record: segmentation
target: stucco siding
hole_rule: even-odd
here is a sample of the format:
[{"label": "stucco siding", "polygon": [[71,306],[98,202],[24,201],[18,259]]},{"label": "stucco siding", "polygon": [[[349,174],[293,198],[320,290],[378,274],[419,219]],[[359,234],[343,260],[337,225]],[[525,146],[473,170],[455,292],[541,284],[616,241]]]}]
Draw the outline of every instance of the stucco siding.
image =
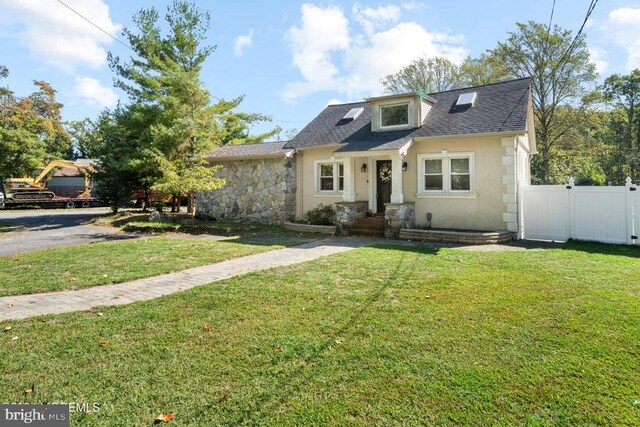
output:
[{"label": "stucco siding", "polygon": [[[432,212],[432,227],[477,230],[506,230],[506,225],[503,219],[503,185],[502,156],[503,150],[500,137],[465,137],[467,138],[435,139],[416,141],[409,150],[404,160],[408,165],[407,171],[403,173],[403,189],[405,201],[415,201],[416,224],[427,225],[426,212]],[[462,152],[474,152],[475,191],[473,196],[430,195],[426,196],[416,195],[418,187],[418,172],[417,155],[422,154],[440,154],[444,149],[451,153]]]},{"label": "stucco siding", "polygon": [[[316,162],[323,160],[330,160],[334,157],[337,162],[341,159],[339,155],[335,153],[336,147],[305,149],[298,153],[298,183],[301,190],[297,196],[298,200],[297,218],[301,219],[305,213],[321,204],[327,205],[342,201],[342,194],[338,192],[331,194],[321,194],[317,190]],[[355,161],[355,189],[357,201],[368,201],[367,173],[362,173],[361,168],[363,163],[367,163],[367,159],[356,158]]]}]

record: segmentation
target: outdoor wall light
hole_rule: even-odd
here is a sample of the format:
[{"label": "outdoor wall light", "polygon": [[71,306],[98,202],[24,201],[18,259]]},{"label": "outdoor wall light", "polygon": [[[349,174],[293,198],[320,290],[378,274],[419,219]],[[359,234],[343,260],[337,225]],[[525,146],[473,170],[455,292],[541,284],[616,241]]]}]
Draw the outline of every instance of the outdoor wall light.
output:
[{"label": "outdoor wall light", "polygon": [[365,173],[367,170],[367,165],[368,164],[364,163],[363,164],[361,167],[361,172]]},{"label": "outdoor wall light", "polygon": [[404,162],[402,166],[402,171],[407,171],[408,167],[407,162]]}]

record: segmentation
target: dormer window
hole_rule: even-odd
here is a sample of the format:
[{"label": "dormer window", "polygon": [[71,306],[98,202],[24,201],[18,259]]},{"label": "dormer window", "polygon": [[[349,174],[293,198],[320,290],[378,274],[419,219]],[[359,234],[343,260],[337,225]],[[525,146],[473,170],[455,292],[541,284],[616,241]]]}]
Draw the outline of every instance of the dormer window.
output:
[{"label": "dormer window", "polygon": [[409,103],[400,103],[402,104],[384,105],[380,106],[380,129],[386,128],[403,127],[409,126]]}]

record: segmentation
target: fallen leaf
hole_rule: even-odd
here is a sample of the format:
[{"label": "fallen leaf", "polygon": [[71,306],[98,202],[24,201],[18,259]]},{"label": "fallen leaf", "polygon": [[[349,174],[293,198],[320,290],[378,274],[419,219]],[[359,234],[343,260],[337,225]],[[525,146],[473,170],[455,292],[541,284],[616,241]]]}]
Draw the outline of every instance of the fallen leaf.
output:
[{"label": "fallen leaf", "polygon": [[8,325],[9,326],[5,326],[3,330],[3,332],[6,332],[12,330],[12,326]]},{"label": "fallen leaf", "polygon": [[73,278],[69,278],[67,281],[70,283],[76,282],[79,280],[75,277],[71,277]]},{"label": "fallen leaf", "polygon": [[219,402],[223,402],[228,400],[230,398],[226,395],[221,396],[218,400]]},{"label": "fallen leaf", "polygon": [[12,336],[12,341],[14,341],[18,340],[18,336],[14,336],[13,338]]},{"label": "fallen leaf", "polygon": [[339,345],[343,343],[342,342],[341,340],[335,340],[335,343]]},{"label": "fallen leaf", "polygon": [[103,274],[102,277],[106,277],[105,278],[109,276],[107,274]]},{"label": "fallen leaf", "polygon": [[275,352],[279,353],[283,352],[283,351],[282,347],[278,346],[275,348]]},{"label": "fallen leaf", "polygon": [[111,345],[111,343],[112,342],[104,340],[106,341],[100,341],[99,344],[100,347],[106,347]]},{"label": "fallen leaf", "polygon": [[98,312],[97,315],[98,316],[102,317],[104,314],[102,312]]},{"label": "fallen leaf", "polygon": [[154,420],[155,424],[162,423],[167,423],[173,420],[176,416],[176,414],[172,412],[164,414],[162,414],[158,415]]},{"label": "fallen leaf", "polygon": [[6,307],[9,308],[13,307],[15,305],[13,304],[7,304]]},{"label": "fallen leaf", "polygon": [[33,393],[35,389],[35,384],[32,384],[32,386],[26,389],[25,392],[25,393],[30,394],[28,393]]},{"label": "fallen leaf", "polygon": [[208,332],[212,330],[212,327],[210,326],[203,326],[202,330],[206,332]]}]

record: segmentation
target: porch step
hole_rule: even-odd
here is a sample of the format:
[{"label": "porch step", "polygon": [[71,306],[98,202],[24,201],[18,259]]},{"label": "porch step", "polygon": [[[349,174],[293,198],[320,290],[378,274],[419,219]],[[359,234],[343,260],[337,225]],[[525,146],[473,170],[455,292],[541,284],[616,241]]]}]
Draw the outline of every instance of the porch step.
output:
[{"label": "porch step", "polygon": [[374,217],[368,217],[360,218],[356,220],[355,224],[360,225],[367,225],[380,226],[378,225],[384,226],[384,222],[385,220],[384,216],[376,216]]},{"label": "porch step", "polygon": [[349,233],[355,235],[383,236],[384,236],[384,229],[385,221],[384,217],[379,216],[377,217],[371,217],[359,218],[355,223],[349,230]]}]

